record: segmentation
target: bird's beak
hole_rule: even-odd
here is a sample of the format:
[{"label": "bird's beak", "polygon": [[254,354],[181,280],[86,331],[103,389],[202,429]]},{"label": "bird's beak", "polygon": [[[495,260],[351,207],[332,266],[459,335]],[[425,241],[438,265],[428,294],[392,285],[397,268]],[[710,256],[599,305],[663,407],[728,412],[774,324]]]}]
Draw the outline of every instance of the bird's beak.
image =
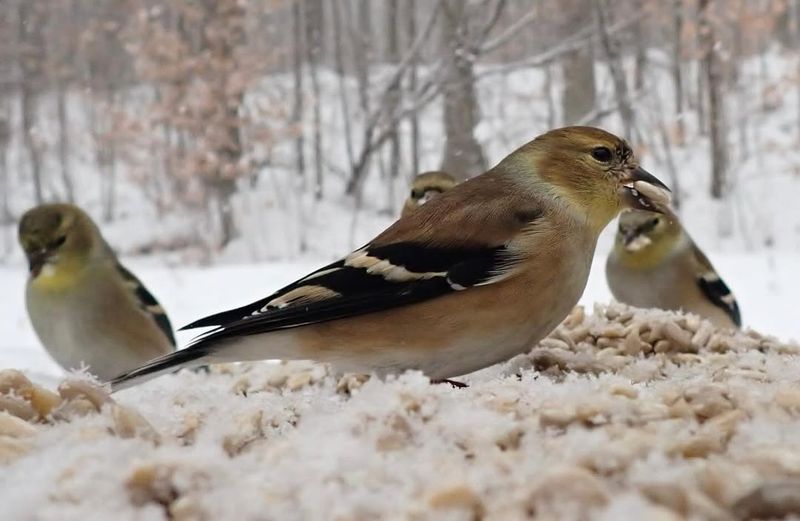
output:
[{"label": "bird's beak", "polygon": [[637,231],[634,229],[629,229],[627,230],[620,230],[620,234],[623,240],[623,244],[627,247],[632,242],[633,242],[638,235]]},{"label": "bird's beak", "polygon": [[637,230],[629,230],[622,233],[623,244],[626,250],[630,252],[636,252],[652,244],[652,240],[644,234],[637,233]]},{"label": "bird's beak", "polygon": [[49,256],[48,250],[44,248],[27,253],[27,257],[29,265],[29,271],[33,278],[35,278],[39,275]]},{"label": "bird's beak", "polygon": [[639,166],[628,170],[621,180],[621,199],[631,208],[652,211],[660,213],[664,213],[668,212],[670,201],[670,191],[667,186],[654,176]]}]

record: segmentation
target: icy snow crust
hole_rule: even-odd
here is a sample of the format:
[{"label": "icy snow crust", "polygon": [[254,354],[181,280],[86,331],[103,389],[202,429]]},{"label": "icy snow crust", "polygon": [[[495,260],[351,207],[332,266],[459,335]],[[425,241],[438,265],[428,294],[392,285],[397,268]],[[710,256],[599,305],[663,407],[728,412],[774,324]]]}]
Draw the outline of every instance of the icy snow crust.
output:
[{"label": "icy snow crust", "polygon": [[83,381],[61,383],[60,396],[17,383],[0,384],[0,393],[17,404],[38,395],[25,420],[0,412],[0,500],[3,520],[315,519],[650,519],[732,519],[795,513],[800,484],[800,390],[797,385],[799,347],[748,331],[736,334],[718,331],[696,317],[611,305],[588,315],[578,307],[561,327],[528,354],[466,377],[467,389],[431,384],[423,375],[411,372],[386,380],[331,376],[325,366],[309,363],[264,363],[213,367],[211,373],[183,371],[109,397]]}]

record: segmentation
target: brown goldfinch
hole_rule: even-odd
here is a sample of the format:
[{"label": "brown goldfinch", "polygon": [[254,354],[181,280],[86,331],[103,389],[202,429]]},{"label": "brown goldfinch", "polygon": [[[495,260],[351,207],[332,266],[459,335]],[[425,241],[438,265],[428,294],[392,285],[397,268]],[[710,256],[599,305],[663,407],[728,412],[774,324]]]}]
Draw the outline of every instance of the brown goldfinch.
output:
[{"label": "brown goldfinch", "polygon": [[617,300],[638,307],[688,311],[704,317],[720,328],[733,328],[741,326],[740,312],[736,300],[728,287],[716,272],[708,259],[692,240],[675,215],[670,212],[662,214],[636,210],[623,212],[620,217],[614,247],[607,260],[606,275],[612,293]]},{"label": "brown goldfinch", "polygon": [[405,216],[411,211],[424,204],[433,197],[446,191],[454,187],[458,182],[449,174],[442,171],[429,171],[418,175],[414,178],[409,196],[405,201],[401,216]]},{"label": "brown goldfinch", "polygon": [[175,341],[169,320],[156,300],[133,274],[121,265],[89,216],[76,206],[65,204],[48,204],[33,208],[24,214],[19,225],[19,239],[29,263],[29,275],[26,291],[26,301],[29,317],[36,333],[49,354],[65,369],[72,369],[87,365],[90,372],[105,380],[141,364],[154,357],[174,351]]},{"label": "brown goldfinch", "polygon": [[436,381],[466,374],[525,352],[555,327],[576,304],[585,286],[599,233],[623,207],[663,209],[668,200],[663,184],[639,166],[627,142],[602,130],[588,127],[569,127],[548,132],[519,148],[489,171],[453,187],[402,218],[362,248],[259,301],[198,320],[186,328],[217,326],[187,348],[153,361],[112,381],[115,390],[178,368],[208,363],[272,359],[310,359],[329,363],[342,372],[386,374],[416,368]]}]

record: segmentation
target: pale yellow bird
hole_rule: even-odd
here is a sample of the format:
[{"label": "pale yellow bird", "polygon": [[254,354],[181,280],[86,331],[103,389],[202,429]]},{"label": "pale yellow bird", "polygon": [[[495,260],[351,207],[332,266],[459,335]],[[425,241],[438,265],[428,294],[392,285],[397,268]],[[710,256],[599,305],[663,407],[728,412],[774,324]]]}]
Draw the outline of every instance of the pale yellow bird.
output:
[{"label": "pale yellow bird", "polygon": [[418,175],[414,178],[409,196],[405,202],[402,211],[401,216],[405,216],[410,212],[429,201],[431,198],[452,188],[458,183],[449,173],[441,171],[429,171]]},{"label": "pale yellow bird", "polygon": [[154,357],[174,351],[175,341],[169,320],[158,302],[133,274],[121,265],[90,217],[78,207],[67,204],[46,204],[31,209],[22,216],[19,226],[19,239],[29,264],[29,276],[26,289],[27,310],[35,332],[50,355],[65,369],[75,369],[86,365],[91,373],[105,380],[138,366]]},{"label": "pale yellow bird", "polygon": [[547,132],[516,150],[488,172],[464,182],[435,197],[395,223],[362,248],[259,301],[198,320],[186,328],[216,326],[185,349],[160,358],[111,381],[115,390],[178,368],[210,363],[268,359],[310,359],[329,363],[342,372],[387,374],[416,368],[435,381],[466,374],[528,351],[569,313],[584,290],[599,233],[624,207],[664,209],[669,199],[661,182],[640,167],[627,142],[603,130],[587,127],[568,127]]},{"label": "pale yellow bird", "polygon": [[606,271],[609,286],[616,300],[641,308],[656,308],[691,312],[709,320],[716,326],[722,328],[735,328],[741,326],[741,317],[737,301],[728,287],[718,274],[706,256],[696,245],[672,212],[661,214],[638,210],[622,212],[614,247],[607,260]]}]

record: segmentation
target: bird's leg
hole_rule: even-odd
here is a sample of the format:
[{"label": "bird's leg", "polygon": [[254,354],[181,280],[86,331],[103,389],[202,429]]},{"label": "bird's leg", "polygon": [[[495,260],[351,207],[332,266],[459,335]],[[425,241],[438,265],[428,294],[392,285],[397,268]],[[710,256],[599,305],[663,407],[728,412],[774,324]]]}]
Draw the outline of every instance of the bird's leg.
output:
[{"label": "bird's leg", "polygon": [[452,387],[457,388],[464,388],[468,387],[468,384],[448,379],[441,379],[437,380],[431,380],[431,384],[441,384],[446,383],[451,385]]}]

